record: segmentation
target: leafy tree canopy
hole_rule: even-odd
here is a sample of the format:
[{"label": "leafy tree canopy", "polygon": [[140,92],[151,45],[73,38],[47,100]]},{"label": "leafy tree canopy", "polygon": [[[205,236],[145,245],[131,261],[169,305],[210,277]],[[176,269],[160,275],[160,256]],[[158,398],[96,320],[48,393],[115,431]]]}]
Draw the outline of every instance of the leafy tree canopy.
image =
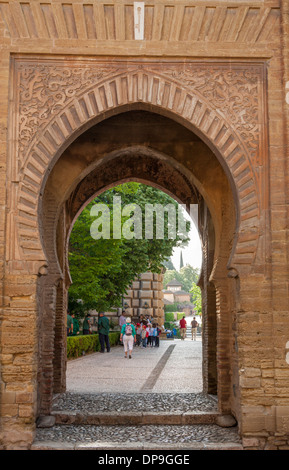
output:
[{"label": "leafy tree canopy", "polygon": [[[121,306],[122,297],[133,280],[140,274],[147,271],[160,272],[164,265],[169,259],[175,246],[183,246],[188,242],[188,238],[184,239],[178,235],[173,239],[169,237],[171,221],[165,211],[164,215],[165,227],[163,239],[157,239],[156,234],[156,220],[153,218],[153,238],[149,239],[145,237],[145,207],[149,204],[159,204],[164,207],[168,204],[173,204],[177,214],[178,204],[170,196],[155,188],[138,183],[125,183],[106,191],[99,196],[85,208],[76,221],[70,237],[69,262],[72,284],[69,291],[69,310],[83,315],[89,310],[106,311],[113,307]],[[132,204],[136,204],[141,208],[143,224],[141,228],[142,237],[138,239],[134,237],[128,239],[121,234],[121,238],[113,238],[113,203],[116,197],[121,197],[122,207]],[[97,224],[99,219],[91,215],[91,210],[95,204],[105,204],[110,210],[110,227],[111,237],[107,239],[103,238],[97,239],[92,238],[91,229],[94,220]],[[131,222],[133,210],[129,213],[121,214],[122,224]],[[102,227],[100,223],[100,232]]]},{"label": "leafy tree canopy", "polygon": [[200,287],[195,284],[197,283],[193,283],[192,287],[190,291],[191,295],[192,295],[192,299],[194,306],[194,308],[196,312],[198,315],[202,315],[202,302],[201,291]]}]

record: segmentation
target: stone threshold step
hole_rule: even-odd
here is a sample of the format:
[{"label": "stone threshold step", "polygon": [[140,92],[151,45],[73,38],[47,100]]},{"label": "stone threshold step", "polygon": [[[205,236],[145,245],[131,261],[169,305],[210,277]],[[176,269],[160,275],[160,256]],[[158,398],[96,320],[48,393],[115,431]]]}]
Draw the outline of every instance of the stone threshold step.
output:
[{"label": "stone threshold step", "polygon": [[[125,426],[130,425],[182,425],[205,424],[216,424],[222,427],[226,427],[223,422],[223,416],[216,412],[156,412],[152,413],[148,412],[106,412],[86,414],[69,411],[53,411],[51,417],[56,424],[70,425],[103,425],[101,426],[121,425]],[[38,427],[42,427],[40,423]]]},{"label": "stone threshold step", "polygon": [[243,446],[239,443],[235,442],[192,442],[184,444],[180,443],[172,443],[168,444],[160,443],[158,444],[150,442],[140,442],[128,443],[126,442],[118,443],[102,441],[90,442],[82,442],[72,443],[57,441],[36,441],[32,445],[31,450],[67,450],[71,451],[76,450],[117,450],[126,451],[124,450],[137,451],[147,450],[154,451],[167,451],[167,450],[180,452],[185,451],[208,450],[222,450],[220,451],[229,450],[229,451],[236,450],[243,450]]}]

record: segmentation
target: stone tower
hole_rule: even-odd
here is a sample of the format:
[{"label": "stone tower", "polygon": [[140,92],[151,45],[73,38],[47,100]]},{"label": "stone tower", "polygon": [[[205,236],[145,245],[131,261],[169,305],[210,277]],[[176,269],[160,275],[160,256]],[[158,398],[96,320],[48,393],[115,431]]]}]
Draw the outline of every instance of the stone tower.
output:
[{"label": "stone tower", "polygon": [[124,305],[126,312],[126,314],[131,316],[133,320],[137,320],[140,315],[150,315],[159,325],[163,325],[164,321],[164,309],[163,294],[162,290],[163,286],[163,274],[147,272],[142,274],[133,282],[130,290],[128,290],[127,294],[124,298]]}]

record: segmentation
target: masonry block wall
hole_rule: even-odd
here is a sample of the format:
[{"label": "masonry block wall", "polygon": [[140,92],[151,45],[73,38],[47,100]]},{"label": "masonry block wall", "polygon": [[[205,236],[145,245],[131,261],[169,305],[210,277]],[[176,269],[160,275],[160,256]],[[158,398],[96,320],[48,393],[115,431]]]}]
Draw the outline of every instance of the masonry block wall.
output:
[{"label": "masonry block wall", "polygon": [[163,285],[163,274],[153,273],[148,272],[140,275],[138,279],[133,282],[131,288],[124,297],[124,301],[127,307],[126,310],[126,314],[137,320],[140,315],[150,315],[157,324],[164,325],[164,314],[163,291],[162,293]]}]

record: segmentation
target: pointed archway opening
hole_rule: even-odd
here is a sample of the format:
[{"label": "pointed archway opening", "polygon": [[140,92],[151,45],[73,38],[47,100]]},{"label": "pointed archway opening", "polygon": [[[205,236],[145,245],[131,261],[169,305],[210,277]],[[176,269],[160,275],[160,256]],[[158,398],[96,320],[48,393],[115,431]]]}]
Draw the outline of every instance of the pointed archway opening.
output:
[{"label": "pointed archway opening", "polygon": [[[68,291],[68,302],[69,312],[74,318],[74,330],[68,332],[68,347],[70,358],[86,352],[79,350],[79,344],[93,343],[93,351],[111,352],[110,357],[101,355],[81,361],[68,362],[66,388],[67,392],[98,393],[104,392],[113,393],[140,392],[144,391],[169,393],[199,393],[203,392],[202,381],[201,299],[200,289],[197,285],[201,271],[195,267],[196,257],[201,255],[200,241],[195,225],[197,221],[197,205],[191,208],[193,220],[183,207],[167,194],[153,186],[135,182],[128,182],[106,190],[86,206],[76,221],[71,233],[68,259],[72,283]],[[136,334],[133,355],[143,373],[129,375],[126,363],[123,359],[123,347],[118,340],[120,325],[125,318],[131,318]],[[98,333],[98,323],[102,310],[109,321],[110,341],[109,349],[99,343],[97,337],[89,335]],[[167,263],[175,247],[181,248],[184,255],[185,265],[176,269]],[[180,325],[184,316],[188,327],[183,336]],[[195,315],[199,321],[197,331],[190,328]],[[175,289],[171,281],[175,276],[181,281]],[[179,367],[176,357],[182,357],[183,365]],[[169,364],[163,360],[171,350]],[[120,347],[111,349],[112,344]],[[84,362],[88,368],[83,368]]]},{"label": "pointed archway opening", "polygon": [[[231,186],[231,182],[215,154],[203,140],[192,131],[175,120],[173,115],[162,115],[153,110],[133,108],[104,119],[81,134],[65,149],[53,167],[46,181],[41,202],[42,228],[43,245],[48,259],[48,274],[39,281],[39,306],[43,313],[40,322],[41,337],[39,344],[40,355],[39,394],[38,398],[39,414],[50,413],[53,393],[66,391],[66,332],[67,292],[71,281],[68,264],[68,241],[74,222],[85,206],[103,191],[123,182],[138,181],[160,189],[188,208],[192,204],[198,204],[198,226],[203,248],[203,265],[199,283],[202,290],[203,306],[202,330],[203,340],[203,393],[217,395],[219,411],[223,413],[231,413],[238,417],[238,396],[232,382],[238,375],[238,362],[237,353],[232,346],[236,296],[235,280],[227,276],[227,268],[232,252],[237,221],[235,197]],[[45,353],[45,338],[47,334],[54,334],[54,360],[47,365]],[[43,326],[51,314],[55,320],[49,333]],[[53,381],[48,383],[45,369],[53,370]]]}]

